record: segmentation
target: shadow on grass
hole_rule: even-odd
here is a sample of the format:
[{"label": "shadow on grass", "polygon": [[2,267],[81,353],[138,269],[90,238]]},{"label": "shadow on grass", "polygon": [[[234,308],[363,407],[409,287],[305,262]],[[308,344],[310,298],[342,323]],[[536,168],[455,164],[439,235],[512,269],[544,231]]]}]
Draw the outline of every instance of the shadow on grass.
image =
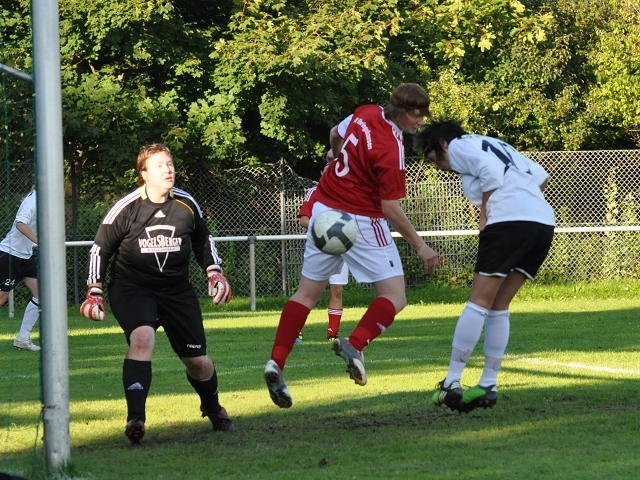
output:
[{"label": "shadow on grass", "polygon": [[[294,348],[285,372],[295,403],[291,409],[281,410],[271,404],[262,379],[262,369],[269,355],[275,331],[274,317],[255,312],[246,328],[233,323],[237,317],[246,317],[246,313],[233,314],[207,328],[210,353],[218,368],[222,401],[238,428],[232,435],[213,432],[208,421],[199,419],[194,407],[193,421],[172,422],[149,416],[146,442],[139,448],[130,447],[121,431],[92,439],[73,439],[72,460],[77,470],[94,479],[145,478],[325,478],[329,476],[369,478],[545,478],[633,478],[639,467],[637,425],[640,384],[637,374],[625,374],[626,378],[608,378],[606,373],[560,368],[551,372],[535,364],[522,365],[517,358],[506,358],[502,372],[498,405],[493,409],[460,414],[433,407],[429,399],[434,385],[445,374],[457,314],[435,318],[433,309],[402,317],[365,351],[370,384],[362,390],[346,380],[343,361],[334,355],[325,340],[325,312],[317,312],[305,329],[305,343]],[[520,313],[513,316],[508,355],[527,359],[559,353],[569,357],[583,353],[608,352],[637,355],[638,347],[638,309],[551,313]],[[82,318],[70,318],[69,348],[71,401],[76,404],[117,399],[118,408],[86,408],[71,420],[89,427],[96,422],[111,422],[125,413],[120,370],[127,345],[113,318],[110,325],[89,323]],[[159,335],[153,362],[154,374],[151,397],[189,395],[197,399],[184,376],[184,369],[163,336]],[[23,378],[14,387],[13,401],[39,402],[39,357],[19,357],[4,344],[0,346],[0,363],[11,362]],[[233,398],[239,391],[272,409],[249,415],[246,408],[235,408]],[[308,381],[321,386],[318,406],[308,399],[298,402],[296,395]],[[9,465],[23,465],[34,452],[27,449],[1,458]],[[11,420],[17,430],[34,424],[31,414],[15,410]],[[400,375],[407,383],[406,391],[385,391],[385,379]],[[482,365],[481,342],[469,364],[469,382]],[[571,387],[540,387],[548,378]],[[352,318],[343,321],[343,332],[348,332],[357,324]],[[637,362],[624,366],[637,370]],[[0,408],[7,409],[4,396]]]},{"label": "shadow on grass", "polygon": [[[637,404],[626,400],[639,397],[640,381],[608,380],[595,385],[580,385],[568,390],[553,388],[506,388],[501,392],[497,406],[491,410],[477,410],[464,415],[430,404],[428,392],[399,392],[354,400],[339,400],[331,404],[281,410],[274,406],[272,411],[255,415],[234,416],[237,431],[229,434],[214,432],[206,420],[155,426],[152,418],[147,420],[148,429],[142,446],[131,447],[121,432],[79,445],[77,439],[71,452],[75,470],[96,479],[129,478],[326,478],[336,476],[340,478],[431,478],[435,476],[467,478],[599,478],[631,478],[638,465],[637,453],[640,443],[630,422],[634,422],[639,412]],[[265,389],[264,402],[270,402]]]}]

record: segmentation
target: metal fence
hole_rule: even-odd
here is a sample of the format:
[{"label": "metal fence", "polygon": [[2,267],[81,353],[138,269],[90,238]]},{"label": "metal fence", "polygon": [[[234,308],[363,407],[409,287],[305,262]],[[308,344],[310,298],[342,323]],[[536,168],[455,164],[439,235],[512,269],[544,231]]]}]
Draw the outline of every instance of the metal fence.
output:
[{"label": "metal fence", "polygon": [[[539,274],[540,282],[595,281],[609,279],[636,279],[640,277],[640,150],[620,151],[528,152],[529,156],[543,165],[552,176],[546,195],[555,209],[558,226],[553,247]],[[299,177],[285,162],[213,172],[207,170],[179,172],[177,186],[191,192],[202,208],[215,237],[288,235],[304,233],[297,220],[297,214],[307,188],[315,184],[315,180]],[[419,258],[402,238],[396,240],[403,259],[407,286],[411,288],[430,282],[440,282],[455,285],[467,285],[471,279],[477,244],[477,212],[463,196],[458,177],[440,172],[420,161],[407,159],[407,197],[402,203],[410,220],[418,231],[429,232],[428,242],[444,258],[441,267],[431,276],[424,275]],[[258,297],[288,295],[296,288],[301,268],[304,239],[255,241],[255,290]],[[94,198],[70,173],[67,191],[67,241],[91,241],[108,206],[102,198]],[[220,240],[217,247],[225,261],[224,269],[237,295],[249,295],[251,287],[249,242]],[[32,166],[22,164],[12,167],[8,188],[3,191],[3,216],[0,220],[0,234],[7,232],[19,203],[31,178]],[[85,269],[89,247],[67,248],[67,271],[69,303],[77,303],[85,292]],[[191,279],[201,295],[206,296],[206,284],[194,261]]]}]

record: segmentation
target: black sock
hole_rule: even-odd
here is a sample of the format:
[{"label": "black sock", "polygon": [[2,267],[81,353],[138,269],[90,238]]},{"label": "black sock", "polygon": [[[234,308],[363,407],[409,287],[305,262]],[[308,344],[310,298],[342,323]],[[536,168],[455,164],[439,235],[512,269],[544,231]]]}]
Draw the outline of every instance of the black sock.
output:
[{"label": "black sock", "polygon": [[220,411],[220,407],[218,395],[218,383],[217,374],[214,367],[213,375],[209,380],[199,381],[194,379],[187,374],[188,380],[201,399],[201,408],[205,415],[215,415]]},{"label": "black sock", "polygon": [[152,374],[151,361],[139,361],[125,358],[123,366],[123,383],[128,410],[127,422],[134,419],[146,420],[145,409],[146,400],[151,386]]}]

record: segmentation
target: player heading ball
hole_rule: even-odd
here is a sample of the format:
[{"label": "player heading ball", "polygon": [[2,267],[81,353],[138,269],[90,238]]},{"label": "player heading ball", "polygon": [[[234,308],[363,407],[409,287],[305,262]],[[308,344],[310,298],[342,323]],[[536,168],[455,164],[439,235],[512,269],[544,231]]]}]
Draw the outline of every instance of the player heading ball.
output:
[{"label": "player heading ball", "polygon": [[284,306],[276,334],[270,359],[264,368],[264,376],[272,402],[283,409],[292,406],[292,398],[285,383],[283,372],[286,360],[310,312],[325,290],[328,278],[340,271],[344,260],[357,282],[373,283],[377,296],[348,338],[337,338],[333,343],[333,351],[346,362],[349,375],[358,385],[365,385],[367,381],[362,350],[391,325],[395,317],[406,305],[405,287],[402,263],[387,222],[389,218],[395,228],[416,251],[422,260],[426,273],[432,273],[438,264],[438,256],[417,233],[407,218],[399,203],[406,195],[403,132],[414,134],[424,123],[424,117],[430,117],[430,97],[423,88],[413,83],[405,83],[393,90],[388,106],[368,105],[361,106],[331,130],[329,140],[335,159],[321,177],[315,193],[317,200],[313,206],[311,218],[318,218],[324,212],[331,209],[345,212],[355,220],[357,235],[352,247],[338,256],[325,253],[312,241],[312,228],[308,229],[301,277],[298,290]]},{"label": "player heading ball", "polygon": [[[468,412],[478,407],[487,408],[493,407],[497,400],[497,379],[508,341],[510,328],[510,302],[527,279],[533,279],[548,254],[554,234],[554,211],[543,195],[550,176],[543,167],[522,154],[502,139],[467,133],[458,120],[440,119],[429,124],[414,137],[415,146],[440,170],[460,175],[464,195],[480,209],[479,228],[479,243],[471,296],[458,321],[454,334],[449,368],[446,378],[438,384],[438,389],[433,393],[432,400],[436,406],[445,405],[453,410]],[[461,388],[462,373],[484,329],[484,370],[477,385],[465,391]]]}]

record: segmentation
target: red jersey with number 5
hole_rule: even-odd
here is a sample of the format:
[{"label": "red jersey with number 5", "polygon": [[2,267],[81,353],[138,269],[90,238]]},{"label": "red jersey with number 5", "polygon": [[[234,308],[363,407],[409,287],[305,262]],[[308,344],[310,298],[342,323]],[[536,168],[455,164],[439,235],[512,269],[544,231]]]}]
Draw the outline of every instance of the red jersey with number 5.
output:
[{"label": "red jersey with number 5", "polygon": [[330,207],[360,215],[379,218],[384,218],[381,206],[381,200],[397,200],[406,197],[406,182],[402,131],[392,122],[385,118],[383,108],[376,105],[366,105],[358,108],[353,114],[344,134],[342,150],[337,158],[322,176],[316,189],[316,200]]}]

